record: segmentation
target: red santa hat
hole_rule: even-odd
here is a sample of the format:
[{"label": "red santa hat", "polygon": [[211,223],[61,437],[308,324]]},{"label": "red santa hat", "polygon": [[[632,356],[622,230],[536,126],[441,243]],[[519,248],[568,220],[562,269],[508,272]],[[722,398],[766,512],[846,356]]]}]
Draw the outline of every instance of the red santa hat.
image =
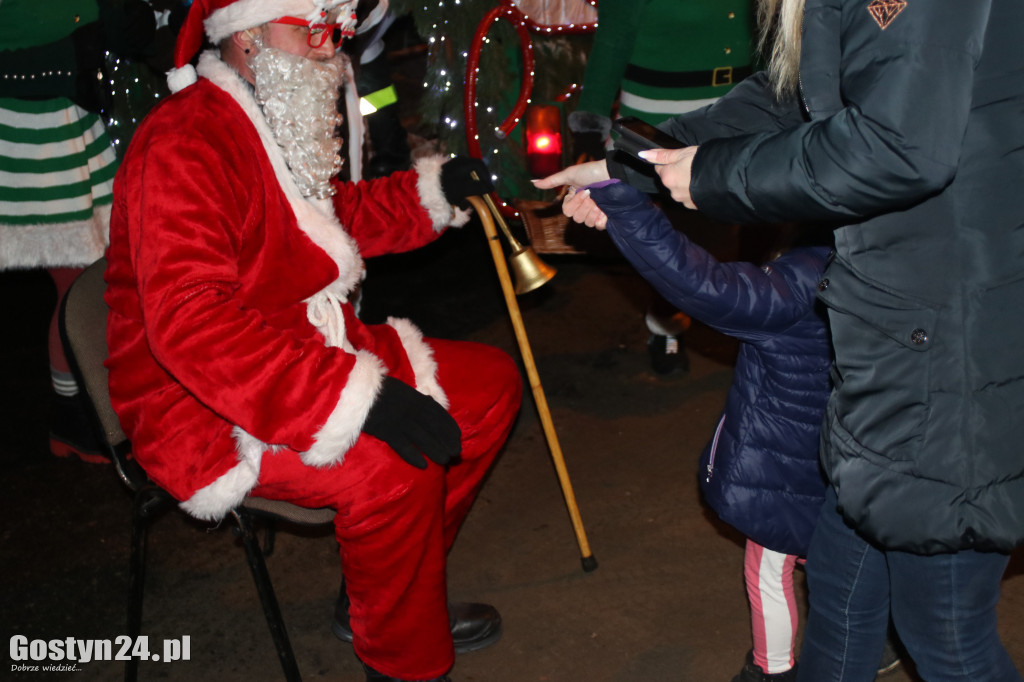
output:
[{"label": "red santa hat", "polygon": [[328,12],[341,8],[339,23],[350,30],[355,23],[355,8],[358,0],[194,0],[178,36],[174,56],[174,68],[168,72],[168,84],[172,92],[176,92],[196,82],[198,76],[190,63],[202,47],[204,34],[214,45],[236,32],[256,27],[285,16],[305,18],[312,24],[323,21]]}]

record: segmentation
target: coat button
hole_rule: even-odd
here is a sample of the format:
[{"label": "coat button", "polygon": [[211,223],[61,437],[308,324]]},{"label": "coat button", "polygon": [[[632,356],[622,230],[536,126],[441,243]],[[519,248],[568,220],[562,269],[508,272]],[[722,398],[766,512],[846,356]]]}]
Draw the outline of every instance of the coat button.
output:
[{"label": "coat button", "polygon": [[818,291],[824,291],[829,288],[830,282],[828,278],[823,278],[825,279],[820,280],[817,286]]},{"label": "coat button", "polygon": [[911,342],[915,345],[919,346],[925,344],[928,340],[928,335],[926,331],[920,328],[917,328],[911,332]]}]

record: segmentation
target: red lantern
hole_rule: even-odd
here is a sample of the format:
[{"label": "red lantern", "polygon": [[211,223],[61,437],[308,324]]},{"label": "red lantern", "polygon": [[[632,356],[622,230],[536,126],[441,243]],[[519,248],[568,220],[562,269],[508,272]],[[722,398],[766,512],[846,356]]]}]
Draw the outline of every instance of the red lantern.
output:
[{"label": "red lantern", "polygon": [[545,177],[560,170],[563,166],[562,158],[561,113],[557,106],[549,105],[530,105],[526,111],[527,162],[530,174],[535,177]]}]

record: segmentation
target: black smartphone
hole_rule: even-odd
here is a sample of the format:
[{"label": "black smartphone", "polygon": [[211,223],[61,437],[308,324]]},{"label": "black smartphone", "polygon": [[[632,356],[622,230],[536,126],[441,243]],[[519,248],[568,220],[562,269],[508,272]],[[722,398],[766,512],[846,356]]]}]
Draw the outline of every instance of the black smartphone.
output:
[{"label": "black smartphone", "polygon": [[682,148],[686,145],[646,122],[636,117],[630,116],[619,119],[613,122],[612,129],[618,136],[614,146],[636,157],[640,151],[657,148],[673,149]]}]

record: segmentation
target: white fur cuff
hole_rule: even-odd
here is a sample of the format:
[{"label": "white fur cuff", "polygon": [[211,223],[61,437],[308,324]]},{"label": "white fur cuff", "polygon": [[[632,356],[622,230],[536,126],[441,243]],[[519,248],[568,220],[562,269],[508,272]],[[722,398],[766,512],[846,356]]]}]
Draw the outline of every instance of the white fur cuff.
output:
[{"label": "white fur cuff", "polygon": [[413,166],[417,174],[417,188],[421,203],[427,211],[436,231],[453,224],[454,217],[453,208],[444,196],[441,184],[441,167],[447,159],[440,156],[429,156],[417,160]]},{"label": "white fur cuff", "polygon": [[315,436],[315,443],[309,450],[300,454],[302,461],[309,466],[321,467],[342,463],[345,453],[359,438],[362,426],[381,388],[386,369],[378,358],[366,351],[358,351],[356,362],[349,375],[347,383],[334,409],[325,424]]},{"label": "white fur cuff", "polygon": [[421,331],[409,320],[402,318],[389,317],[386,323],[394,328],[398,334],[414,372],[415,382],[415,388],[420,392],[432,398],[447,410],[449,406],[447,396],[437,380],[437,364],[433,356],[433,350],[424,339]]},{"label": "white fur cuff", "polygon": [[241,503],[249,492],[257,483],[263,453],[272,448],[236,426],[232,433],[235,440],[238,457],[238,464],[213,482],[195,492],[192,497],[180,504],[181,508],[192,516],[202,520],[219,520]]}]

